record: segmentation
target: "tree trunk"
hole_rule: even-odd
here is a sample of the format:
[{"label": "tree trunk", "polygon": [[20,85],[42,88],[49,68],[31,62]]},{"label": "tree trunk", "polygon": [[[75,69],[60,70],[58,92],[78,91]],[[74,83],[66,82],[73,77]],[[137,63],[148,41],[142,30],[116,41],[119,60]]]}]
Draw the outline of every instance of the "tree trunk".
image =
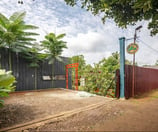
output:
[{"label": "tree trunk", "polygon": [[52,88],[54,88],[54,62],[52,65]]},{"label": "tree trunk", "polygon": [[11,51],[9,49],[9,70],[12,71],[12,67],[11,56]]},{"label": "tree trunk", "polygon": [[35,72],[34,75],[35,73],[34,84],[35,90],[37,90],[37,68],[35,68]]},{"label": "tree trunk", "polygon": [[19,78],[19,54],[20,53],[16,52],[16,60],[17,64],[16,71],[16,78]]}]

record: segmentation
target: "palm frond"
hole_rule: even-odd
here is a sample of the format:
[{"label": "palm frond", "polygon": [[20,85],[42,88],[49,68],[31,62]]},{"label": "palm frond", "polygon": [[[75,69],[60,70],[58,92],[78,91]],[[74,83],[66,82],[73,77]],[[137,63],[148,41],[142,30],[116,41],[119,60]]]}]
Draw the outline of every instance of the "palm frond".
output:
[{"label": "palm frond", "polygon": [[5,28],[7,28],[7,26],[10,22],[9,21],[4,15],[0,13],[0,25],[4,27]]},{"label": "palm frond", "polygon": [[61,39],[66,36],[65,32],[64,34],[61,34],[56,37],[57,39]]},{"label": "palm frond", "polygon": [[34,29],[38,29],[39,27],[32,25],[23,25],[21,28],[21,29],[26,30]]},{"label": "palm frond", "polygon": [[16,13],[12,13],[14,14],[10,16],[9,20],[14,22],[18,22],[23,21],[25,16],[26,16],[26,12],[14,12]]},{"label": "palm frond", "polygon": [[34,36],[39,35],[41,34],[30,32],[23,32],[22,35],[27,36]]},{"label": "palm frond", "polygon": [[60,62],[63,62],[63,59],[59,56],[54,57]]},{"label": "palm frond", "polygon": [[43,43],[41,44],[45,47],[50,47],[50,42],[48,40],[44,40],[40,42]]},{"label": "palm frond", "polygon": [[36,41],[36,39],[34,38],[20,37],[16,40],[23,41]]},{"label": "palm frond", "polygon": [[67,43],[61,40],[59,40],[65,36],[65,34],[61,34],[57,36],[53,33],[50,33],[45,36],[45,40],[40,42],[42,43],[42,44],[46,49],[47,47],[47,49],[50,54],[49,53],[47,59],[49,60],[49,64],[55,63],[51,61],[53,60],[51,59],[57,59],[58,61],[62,61],[62,59],[58,56],[62,54],[63,48],[67,48],[66,44]]},{"label": "palm frond", "polygon": [[5,32],[6,31],[4,27],[0,25],[0,32]]}]

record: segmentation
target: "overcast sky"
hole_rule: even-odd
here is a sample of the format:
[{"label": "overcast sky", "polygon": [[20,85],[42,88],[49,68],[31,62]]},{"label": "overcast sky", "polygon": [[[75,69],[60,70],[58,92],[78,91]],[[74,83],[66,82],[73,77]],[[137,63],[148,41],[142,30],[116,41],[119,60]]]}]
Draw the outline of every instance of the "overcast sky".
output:
[{"label": "overcast sky", "polygon": [[[119,38],[124,37],[128,39],[133,37],[134,31],[137,26],[142,25],[143,27],[140,32],[138,32],[139,39],[137,42],[139,45],[139,49],[136,55],[136,60],[139,65],[150,64],[154,64],[158,58],[158,35],[153,37],[150,36],[150,32],[147,28],[147,22],[144,21],[140,22],[135,26],[129,26],[128,29],[122,29],[117,27],[113,20],[107,20],[105,24],[102,24],[99,16],[93,16],[91,13],[84,10],[77,6],[71,7],[65,4],[64,0],[23,0],[24,4],[18,4],[18,0],[0,0],[0,12],[8,17],[15,12],[20,11],[26,11],[27,13],[25,21],[29,24],[32,24],[37,26],[40,28],[36,31],[41,35],[36,39],[39,41],[43,40],[45,35],[48,33],[53,32],[57,34],[66,33],[66,37],[64,39],[67,43],[68,49],[64,50],[62,55],[67,57],[71,57],[71,56],[83,54],[88,64],[97,63],[99,61],[104,57],[110,56],[112,52],[119,51]],[[128,60],[132,60],[132,55],[126,53],[126,57]],[[134,41],[132,40],[126,40],[126,46]]]}]

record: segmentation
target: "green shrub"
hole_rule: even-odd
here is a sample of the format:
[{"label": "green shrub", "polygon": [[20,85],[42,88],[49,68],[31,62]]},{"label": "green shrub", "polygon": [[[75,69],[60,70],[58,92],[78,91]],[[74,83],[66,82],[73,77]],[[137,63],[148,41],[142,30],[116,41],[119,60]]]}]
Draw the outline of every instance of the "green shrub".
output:
[{"label": "green shrub", "polygon": [[[118,68],[119,70],[119,53],[117,52],[113,53],[112,54],[112,55],[107,58],[104,58],[99,62],[95,64],[94,65],[94,66],[89,65],[85,65],[84,62],[84,57],[82,56],[78,57],[76,56],[72,58],[73,62],[78,63],[79,63],[78,73],[79,77],[80,79],[80,77],[85,79],[85,86],[81,86],[79,85],[80,83],[78,83],[79,87],[79,90],[83,90],[88,92],[100,95],[105,96],[115,97],[115,89],[116,85],[115,78],[115,73]],[[76,68],[72,69],[72,79],[73,83],[72,84],[75,89],[75,69]],[[80,80],[78,81],[80,82]]]},{"label": "green shrub", "polygon": [[5,70],[0,69],[0,107],[2,107],[4,103],[3,99],[2,101],[3,97],[7,97],[8,95],[11,91],[14,91],[14,88],[13,83],[15,82],[15,78],[12,74],[11,76],[11,71],[6,72]]}]

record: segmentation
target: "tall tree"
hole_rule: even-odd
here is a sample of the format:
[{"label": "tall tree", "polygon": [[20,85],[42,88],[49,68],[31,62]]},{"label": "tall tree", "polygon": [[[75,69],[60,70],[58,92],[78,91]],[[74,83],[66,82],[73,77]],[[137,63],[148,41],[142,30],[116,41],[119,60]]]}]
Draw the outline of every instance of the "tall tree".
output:
[{"label": "tall tree", "polygon": [[76,5],[76,4],[80,3],[82,8],[86,8],[87,10],[92,12],[94,15],[101,14],[102,20],[104,23],[107,17],[108,18],[112,18],[117,24],[120,27],[126,28],[128,24],[129,25],[131,24],[133,25],[137,22],[143,20],[147,20],[149,21],[148,28],[149,29],[151,30],[151,35],[156,35],[158,32],[158,0],[65,0],[66,3],[72,6]]},{"label": "tall tree", "polygon": [[63,38],[66,34],[61,34],[57,35],[53,33],[50,33],[45,36],[45,40],[41,41],[42,45],[46,48],[46,53],[48,53],[47,59],[50,61],[47,63],[52,64],[52,88],[54,84],[53,85],[54,71],[54,63],[55,59],[59,61],[62,61],[62,58],[60,56],[62,53],[64,48],[67,48],[66,43],[66,42],[62,40]]},{"label": "tall tree", "polygon": [[26,50],[28,45],[31,45],[33,40],[34,42],[36,39],[31,37],[31,36],[38,35],[37,33],[31,32],[28,30],[37,29],[38,27],[31,25],[27,25],[24,21],[25,15],[26,17],[26,12],[15,12],[8,18],[2,14],[0,12],[0,47],[9,48],[9,66],[10,70],[12,69],[11,62],[11,51],[17,52],[22,52]]}]

